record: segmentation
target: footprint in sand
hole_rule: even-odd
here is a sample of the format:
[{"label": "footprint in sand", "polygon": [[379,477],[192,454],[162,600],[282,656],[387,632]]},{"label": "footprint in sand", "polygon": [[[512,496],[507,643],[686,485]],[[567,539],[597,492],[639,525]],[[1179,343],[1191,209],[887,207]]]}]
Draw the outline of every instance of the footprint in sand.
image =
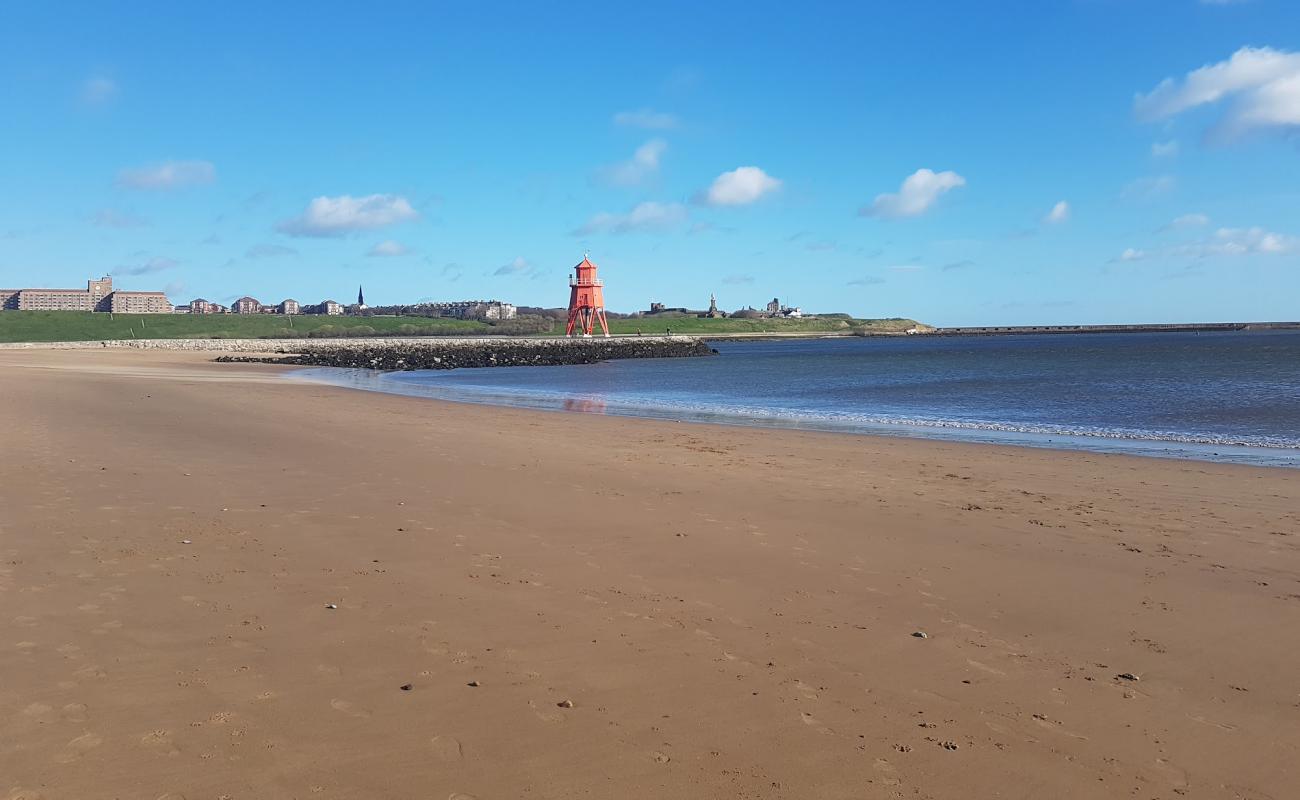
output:
[{"label": "footprint in sand", "polygon": [[819,696],[817,690],[810,686],[804,683],[800,680],[795,680],[795,686],[802,695],[807,699],[816,700]]},{"label": "footprint in sand", "polygon": [[166,756],[174,756],[179,754],[180,750],[177,748],[172,740],[170,731],[165,730],[155,730],[143,736],[140,741],[141,745],[147,748]]},{"label": "footprint in sand", "polygon": [[73,672],[73,676],[79,679],[101,678],[106,677],[106,673],[97,665],[88,665]]},{"label": "footprint in sand", "polygon": [[7,800],[45,800],[45,796],[37,791],[18,788],[10,789],[10,794],[7,796]]},{"label": "footprint in sand", "polygon": [[186,796],[180,793],[169,792],[159,796],[156,800],[186,800]]},{"label": "footprint in sand", "polygon": [[12,619],[13,625],[24,627],[34,627],[38,624],[38,620],[36,617],[28,616],[17,616]]},{"label": "footprint in sand", "polygon": [[885,785],[892,786],[900,785],[901,781],[896,776],[896,769],[888,760],[879,758],[875,760],[873,767],[876,771],[882,774],[881,782]]},{"label": "footprint in sand", "polygon": [[455,792],[449,795],[448,800],[479,800],[476,796],[470,794]]},{"label": "footprint in sand", "polygon": [[818,720],[811,714],[806,712],[801,712],[801,719],[805,724],[815,729],[820,733],[826,735],[833,735],[834,732],[824,724]]},{"label": "footprint in sand", "polygon": [[37,702],[34,702],[25,707],[22,712],[24,716],[36,719],[43,719],[48,718],[53,710],[52,706]]},{"label": "footprint in sand", "polygon": [[546,722],[553,722],[557,723],[565,721],[565,714],[551,710],[538,707],[535,701],[530,700],[529,705],[532,709],[537,717]]},{"label": "footprint in sand", "polygon": [[64,751],[55,759],[60,763],[70,763],[79,759],[87,752],[102,744],[103,738],[93,733],[87,733],[68,741]]},{"label": "footprint in sand", "polygon": [[454,761],[463,758],[463,748],[461,743],[455,738],[440,735],[433,737],[430,741],[430,746],[435,758],[442,761]]},{"label": "footprint in sand", "polygon": [[84,722],[88,719],[87,706],[81,703],[69,703],[62,707],[62,714],[65,720],[77,723]]},{"label": "footprint in sand", "polygon": [[349,701],[338,699],[332,699],[330,705],[336,710],[357,718],[363,718],[370,717],[372,712],[368,710],[359,708]]}]

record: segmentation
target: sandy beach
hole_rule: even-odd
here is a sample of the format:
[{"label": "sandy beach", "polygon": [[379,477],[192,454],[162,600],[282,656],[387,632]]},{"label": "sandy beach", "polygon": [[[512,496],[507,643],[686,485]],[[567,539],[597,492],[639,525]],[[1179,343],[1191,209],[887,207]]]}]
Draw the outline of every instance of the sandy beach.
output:
[{"label": "sandy beach", "polygon": [[274,365],[215,364],[203,353],[29,350],[0,355],[0,800],[331,798],[1202,798],[1286,800],[1300,793],[1300,471],[898,439],[720,427],[462,405],[289,382]]}]

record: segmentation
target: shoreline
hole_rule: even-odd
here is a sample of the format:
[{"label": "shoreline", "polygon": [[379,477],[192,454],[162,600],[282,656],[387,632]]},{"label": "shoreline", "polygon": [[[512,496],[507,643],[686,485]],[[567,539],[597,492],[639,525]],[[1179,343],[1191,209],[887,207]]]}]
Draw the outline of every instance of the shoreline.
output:
[{"label": "shoreline", "polygon": [[693,408],[619,403],[574,395],[537,397],[524,392],[465,392],[462,387],[441,387],[401,380],[400,374],[359,369],[309,368],[286,372],[287,379],[369,392],[418,398],[422,400],[552,412],[582,413],[636,419],[770,430],[813,431],[835,435],[866,436],[1117,455],[1211,463],[1235,463],[1269,468],[1300,469],[1300,450],[1290,447],[1188,439],[1127,436],[1120,434],[1038,430],[988,424],[925,421],[742,414]]},{"label": "shoreline", "polygon": [[0,770],[13,797],[163,796],[480,797],[736,797],[988,796],[1073,798],[1286,796],[1300,778],[1300,718],[1287,664],[1300,648],[1300,493],[1291,470],[909,439],[700,425],[426,401],[287,381],[285,366],[213,364],[206,353],[51,350],[0,353],[9,381],[0,401],[7,436],[0,468],[0,642]]}]

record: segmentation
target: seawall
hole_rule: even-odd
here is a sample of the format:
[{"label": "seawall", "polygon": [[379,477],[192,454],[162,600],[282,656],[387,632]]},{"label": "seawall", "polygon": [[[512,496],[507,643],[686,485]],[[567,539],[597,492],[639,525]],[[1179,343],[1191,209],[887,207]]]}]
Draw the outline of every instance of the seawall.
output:
[{"label": "seawall", "polygon": [[615,359],[696,357],[713,354],[713,350],[699,338],[682,336],[649,336],[613,338],[578,338],[398,337],[335,339],[150,339],[52,343],[0,343],[0,349],[91,349],[110,348],[203,351],[227,354],[217,357],[218,361],[254,361],[286,364],[390,370],[445,369],[500,366],[532,366],[586,364]]},{"label": "seawall", "polygon": [[1300,329],[1300,322],[1231,322],[1227,323],[1180,323],[1146,324],[1013,326],[981,326],[938,328],[925,334],[933,336],[981,336],[1004,335],[1047,334],[1128,333],[1211,332],[1229,332],[1251,330],[1291,330]]}]

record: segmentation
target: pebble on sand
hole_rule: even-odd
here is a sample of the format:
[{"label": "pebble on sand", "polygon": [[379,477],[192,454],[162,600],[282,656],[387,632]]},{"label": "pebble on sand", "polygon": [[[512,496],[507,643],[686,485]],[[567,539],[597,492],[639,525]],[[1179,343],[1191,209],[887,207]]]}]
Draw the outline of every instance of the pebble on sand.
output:
[{"label": "pebble on sand", "polygon": [[335,603],[330,603],[325,605],[325,608],[333,610],[333,609],[337,609],[338,607]]},{"label": "pebble on sand", "polygon": [[928,639],[928,634],[923,631],[916,631],[911,634],[915,638]]},{"label": "pebble on sand", "polygon": [[478,687],[482,684],[477,680],[472,680],[467,683],[467,686],[474,687]]},{"label": "pebble on sand", "polygon": [[409,683],[399,686],[400,690],[405,691],[410,691],[413,689],[413,685]]},{"label": "pebble on sand", "polygon": [[557,703],[557,707],[569,709],[574,707],[574,703],[570,700],[566,699]]},{"label": "pebble on sand", "polygon": [[1129,672],[1125,672],[1123,673],[1119,673],[1116,677],[1119,679],[1136,682],[1140,680],[1139,676],[1133,673]]}]

